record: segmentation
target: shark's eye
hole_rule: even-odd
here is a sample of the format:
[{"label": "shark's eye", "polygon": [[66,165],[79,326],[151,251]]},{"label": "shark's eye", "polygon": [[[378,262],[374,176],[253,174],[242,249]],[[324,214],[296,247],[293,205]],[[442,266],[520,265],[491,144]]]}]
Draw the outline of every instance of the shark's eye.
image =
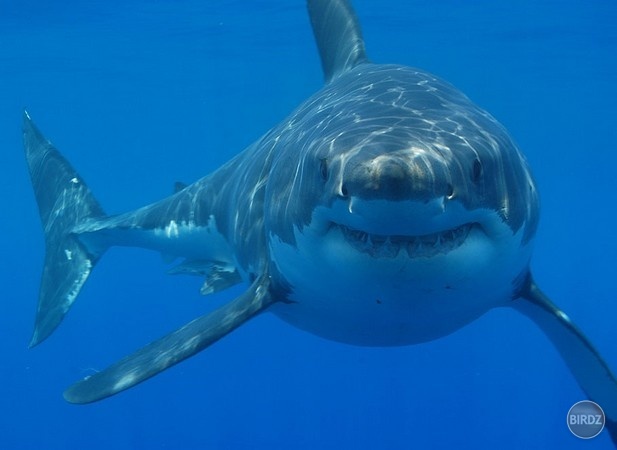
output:
[{"label": "shark's eye", "polygon": [[326,158],[324,158],[320,160],[320,174],[323,181],[327,181],[328,177],[328,162]]},{"label": "shark's eye", "polygon": [[472,167],[471,176],[473,182],[475,183],[479,182],[480,178],[481,178],[483,173],[483,169],[482,164],[480,160],[476,158],[473,163]]}]

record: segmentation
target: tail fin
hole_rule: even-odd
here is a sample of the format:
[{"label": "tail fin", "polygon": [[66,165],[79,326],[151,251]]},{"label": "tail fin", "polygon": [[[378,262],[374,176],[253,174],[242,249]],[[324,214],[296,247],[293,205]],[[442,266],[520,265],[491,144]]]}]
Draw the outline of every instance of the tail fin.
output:
[{"label": "tail fin", "polygon": [[45,246],[46,252],[35,323],[35,328],[29,347],[37,345],[49,336],[59,324],[73,303],[95,264],[103,251],[90,252],[72,232],[74,227],[85,220],[104,216],[104,212],[85,183],[68,162],[40,132],[35,126],[27,112],[24,112],[23,128],[25,153],[45,236]]}]

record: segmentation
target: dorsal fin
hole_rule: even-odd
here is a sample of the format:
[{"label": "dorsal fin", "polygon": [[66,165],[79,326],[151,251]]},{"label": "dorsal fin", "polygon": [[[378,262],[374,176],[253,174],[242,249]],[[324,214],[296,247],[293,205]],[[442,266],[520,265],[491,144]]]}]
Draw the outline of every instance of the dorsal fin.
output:
[{"label": "dorsal fin", "polygon": [[189,185],[183,182],[177,181],[174,184],[174,188],[173,192],[174,194],[179,192],[186,188]]},{"label": "dorsal fin", "polygon": [[363,62],[368,62],[365,51],[364,42],[356,15],[348,1],[344,0],[308,0],[307,4],[314,34],[319,51],[325,78],[327,82]]}]

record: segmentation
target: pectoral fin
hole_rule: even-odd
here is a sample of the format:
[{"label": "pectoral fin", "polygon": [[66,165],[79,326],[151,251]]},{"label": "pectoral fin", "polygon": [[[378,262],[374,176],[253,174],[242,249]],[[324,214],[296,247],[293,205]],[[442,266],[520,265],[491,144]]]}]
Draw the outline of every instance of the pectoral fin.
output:
[{"label": "pectoral fin", "polygon": [[606,427],[614,443],[617,444],[617,380],[604,360],[591,343],[572,322],[567,315],[556,306],[550,300],[529,277],[527,285],[521,293],[521,297],[512,302],[512,306],[535,322],[552,342],[559,352],[580,386],[589,398],[599,404],[604,410],[606,417]]},{"label": "pectoral fin", "polygon": [[204,349],[268,307],[274,302],[269,291],[269,280],[266,275],[257,279],[248,290],[231,302],[215,311],[191,321],[183,327],[160,339],[151,343],[134,353],[117,362],[106,369],[72,385],[64,393],[64,398],[71,403],[87,403],[97,401],[129,388],[149,378]]}]

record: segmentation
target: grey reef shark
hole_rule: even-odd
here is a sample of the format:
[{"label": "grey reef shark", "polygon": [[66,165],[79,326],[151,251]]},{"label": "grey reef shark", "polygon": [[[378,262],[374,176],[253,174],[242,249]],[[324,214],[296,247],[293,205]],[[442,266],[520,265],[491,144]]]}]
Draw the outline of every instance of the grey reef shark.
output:
[{"label": "grey reef shark", "polygon": [[110,246],[137,246],[182,259],[171,271],[204,276],[202,294],[209,294],[243,282],[248,287],[241,295],[213,312],[203,315],[99,372],[72,385],[63,394],[72,404],[93,402],[123,391],[196,354],[266,309],[300,329],[335,341],[364,346],[399,346],[427,342],[451,334],[495,307],[509,307],[523,314],[538,325],[555,346],[586,395],[604,408],[608,433],[617,442],[617,381],[605,361],[571,320],[540,290],[530,272],[530,259],[539,216],[538,193],[527,162],[502,125],[449,83],[421,70],[399,65],[369,62],[357,17],[347,0],[308,0],[308,10],[325,77],[325,85],[270,131],[217,170],[156,203],[123,214],[107,216],[80,175],[34,125],[28,113],[24,113],[24,147],[45,236],[46,252],[32,346],[39,344],[54,331],[72,305],[97,262]]}]

